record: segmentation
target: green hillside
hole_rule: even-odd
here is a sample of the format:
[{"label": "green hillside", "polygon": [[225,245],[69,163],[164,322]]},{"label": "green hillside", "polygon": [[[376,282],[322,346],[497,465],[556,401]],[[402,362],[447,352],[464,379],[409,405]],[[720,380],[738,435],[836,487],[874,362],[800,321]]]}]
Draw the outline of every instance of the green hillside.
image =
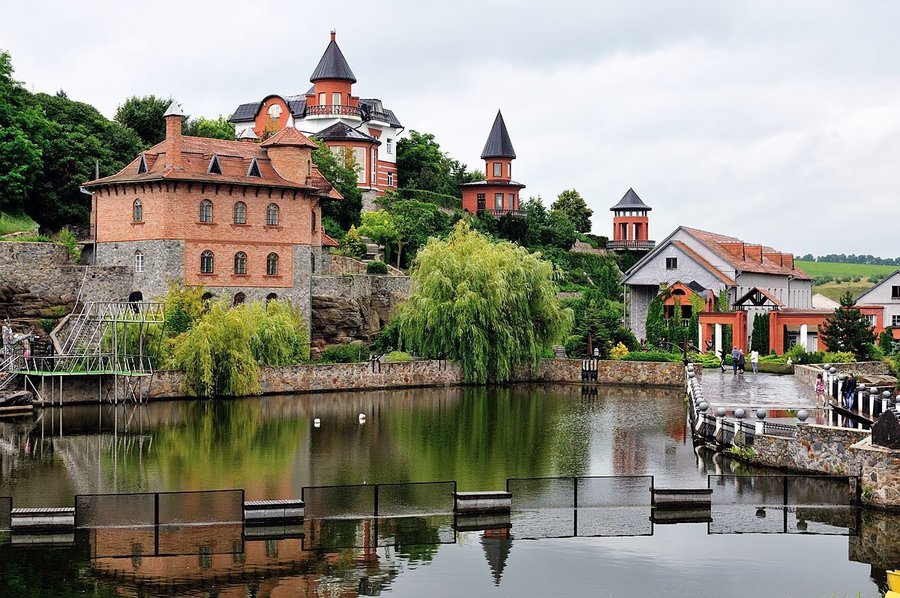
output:
[{"label": "green hillside", "polygon": [[796,261],[795,265],[814,278],[818,278],[828,276],[840,278],[841,277],[865,277],[882,275],[886,275],[891,273],[898,269],[898,266],[888,265],[860,264],[810,261]]}]

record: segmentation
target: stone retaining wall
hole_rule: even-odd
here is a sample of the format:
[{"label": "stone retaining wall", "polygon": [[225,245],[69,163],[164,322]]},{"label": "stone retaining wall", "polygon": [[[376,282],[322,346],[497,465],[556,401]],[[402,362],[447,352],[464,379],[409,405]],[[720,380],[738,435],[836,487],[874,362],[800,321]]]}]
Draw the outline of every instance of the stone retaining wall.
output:
[{"label": "stone retaining wall", "polygon": [[900,507],[900,450],[894,450],[872,445],[870,436],[850,447],[851,467],[857,472],[861,479],[863,498],[864,503],[879,507],[896,509]]},{"label": "stone retaining wall", "polygon": [[798,426],[798,435],[797,439],[766,435],[755,436],[753,447],[756,454],[755,462],[761,465],[781,468],[801,472],[810,472],[840,475],[855,475],[851,465],[850,447],[870,435],[867,431],[816,425]]},{"label": "stone retaining wall", "polygon": [[[857,375],[886,375],[890,373],[889,367],[885,362],[879,361],[872,361],[868,362],[861,362],[841,364],[833,364],[838,373],[848,373],[852,372]],[[813,389],[818,374],[824,372],[821,364],[815,365],[794,365],[794,375],[801,384]]]},{"label": "stone retaining wall", "polygon": [[[418,360],[409,362],[384,363],[374,369],[370,363],[318,364],[262,368],[260,375],[261,394],[324,392],[350,390],[367,390],[418,387],[457,386],[466,384],[460,364],[454,362],[434,360]],[[646,362],[600,361],[599,366],[599,384],[679,388],[683,387],[683,371],[681,364]],[[581,383],[581,359],[544,359],[533,372],[526,368],[520,369],[513,377],[513,382],[562,383]],[[182,373],[158,370],[152,377],[143,379],[144,395],[152,399],[171,399],[184,397]],[[97,403],[98,378],[73,376],[65,380],[65,403]],[[103,381],[104,396],[110,391],[112,380],[106,377]]]}]

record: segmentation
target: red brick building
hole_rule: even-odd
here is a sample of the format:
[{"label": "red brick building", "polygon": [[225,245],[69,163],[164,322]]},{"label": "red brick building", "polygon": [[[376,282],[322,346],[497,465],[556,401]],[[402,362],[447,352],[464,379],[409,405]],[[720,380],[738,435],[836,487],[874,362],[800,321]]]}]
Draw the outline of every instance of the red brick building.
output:
[{"label": "red brick building", "polygon": [[294,95],[270,94],[260,101],[243,104],[237,107],[229,121],[234,123],[237,138],[250,129],[258,138],[263,139],[286,127],[292,127],[323,140],[335,152],[347,153],[355,161],[358,171],[358,185],[364,192],[364,197],[370,204],[375,197],[398,187],[396,144],[403,127],[391,110],[385,108],[381,100],[376,98],[361,98],[355,94],[353,87],[357,80],[341,50],[332,31],[330,41],[309,80],[313,85],[305,93]]},{"label": "red brick building", "polygon": [[308,315],[311,274],[325,268],[323,246],[333,243],[322,230],[320,203],[324,197],[341,198],[311,162],[311,152],[315,145],[295,128],[284,128],[260,144],[249,132],[239,142],[182,135],[183,113],[173,102],[166,114],[166,139],[142,153],[117,174],[85,183],[93,193],[92,224],[95,230],[97,264],[125,265],[133,270],[133,295],[147,298],[164,294],[169,281],[208,287],[211,292],[238,303],[246,299],[285,298],[297,303]]},{"label": "red brick building", "polygon": [[498,112],[481,155],[485,162],[486,180],[462,184],[461,188],[463,209],[470,213],[487,212],[495,216],[501,216],[507,214],[520,215],[520,190],[526,186],[512,179],[512,162],[516,157],[502,114]]},{"label": "red brick building", "polygon": [[633,189],[629,189],[618,203],[610,208],[614,215],[613,220],[613,238],[607,242],[607,248],[613,250],[624,250],[643,251],[653,249],[655,242],[649,239],[649,212],[653,209],[646,205]]}]

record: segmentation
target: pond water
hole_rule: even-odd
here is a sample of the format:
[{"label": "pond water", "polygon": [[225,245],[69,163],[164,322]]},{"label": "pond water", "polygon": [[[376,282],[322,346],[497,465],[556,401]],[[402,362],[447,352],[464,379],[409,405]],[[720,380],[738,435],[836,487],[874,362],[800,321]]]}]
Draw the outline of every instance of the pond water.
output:
[{"label": "pond water", "polygon": [[[86,406],[44,410],[28,418],[0,424],[0,496],[11,496],[15,507],[72,506],[75,494],[243,489],[247,500],[301,497],[303,487],[455,480],[459,490],[504,490],[507,478],[558,476],[652,476],[656,487],[707,487],[707,475],[773,473],[751,469],[692,445],[681,392],[658,389],[529,385],[504,388],[454,388],[268,397],[223,401],[160,402],[141,407]],[[308,527],[306,537],[242,537],[240,530],[205,530],[220,537],[203,545],[236,547],[205,552],[193,541],[193,553],[113,558],[98,553],[99,537],[85,543],[0,544],[0,595],[31,596],[355,596],[359,595],[434,596],[856,596],[882,596],[886,569],[900,564],[900,518],[865,511],[843,535],[809,535],[797,532],[823,528],[841,534],[825,517],[784,511],[784,527],[796,533],[736,534],[710,523],[654,524],[642,513],[633,536],[525,539],[514,513],[511,530],[455,531],[447,516],[415,518],[403,523],[370,519],[340,521],[338,527]],[[577,514],[573,534],[600,522],[607,530],[618,518],[584,509]],[[780,509],[751,510],[742,521],[775,521],[780,531]],[[121,539],[130,547],[132,530],[123,530]]]}]

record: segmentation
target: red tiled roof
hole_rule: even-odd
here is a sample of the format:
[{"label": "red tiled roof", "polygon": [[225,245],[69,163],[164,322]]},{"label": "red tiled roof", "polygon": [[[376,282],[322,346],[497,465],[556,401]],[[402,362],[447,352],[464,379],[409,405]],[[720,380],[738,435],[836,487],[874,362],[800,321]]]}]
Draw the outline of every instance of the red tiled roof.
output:
[{"label": "red tiled roof", "polygon": [[726,276],[717,268],[684,243],[676,240],[671,243],[683,251],[707,270],[718,278],[727,285],[732,286],[737,286],[734,280]]},{"label": "red tiled roof", "polygon": [[[790,275],[802,280],[810,280],[809,276],[797,267],[789,268],[765,255],[780,253],[770,247],[749,245],[737,238],[687,227],[681,227],[689,234],[711,251],[739,271],[780,275]],[[762,260],[752,259],[747,259],[745,247],[759,247],[762,254]]]},{"label": "red tiled roof", "polygon": [[332,238],[328,235],[323,232],[321,233],[322,239],[322,245],[328,247],[339,247],[339,244]]},{"label": "red tiled roof", "polygon": [[[242,184],[255,186],[299,189],[331,195],[325,187],[319,188],[285,179],[273,167],[263,144],[239,141],[183,136],[181,140],[182,161],[180,168],[171,165],[166,152],[169,144],[165,140],[148,149],[143,154],[149,171],[138,174],[140,155],[116,174],[87,182],[84,186],[95,186],[113,183],[134,183],[169,180]],[[297,145],[309,140],[298,131],[292,129],[301,137],[288,133],[281,136],[290,145]],[[217,157],[222,174],[208,173],[213,154]],[[257,161],[260,177],[247,176],[253,159]],[[285,128],[276,137],[289,129]]]},{"label": "red tiled roof", "polygon": [[260,144],[261,147],[267,147],[280,145],[282,146],[286,145],[304,147],[315,149],[319,146],[312,141],[302,133],[293,127],[286,127],[270,137]]}]

